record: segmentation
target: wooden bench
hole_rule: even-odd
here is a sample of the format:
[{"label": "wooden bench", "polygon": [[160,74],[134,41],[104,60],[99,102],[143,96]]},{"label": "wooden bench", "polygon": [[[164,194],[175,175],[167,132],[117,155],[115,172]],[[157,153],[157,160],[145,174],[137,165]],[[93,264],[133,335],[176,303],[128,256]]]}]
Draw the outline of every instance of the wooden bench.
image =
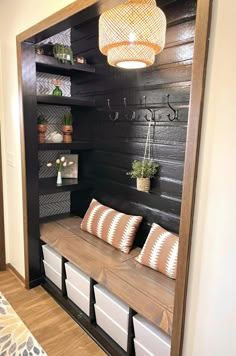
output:
[{"label": "wooden bench", "polygon": [[77,217],[71,217],[60,220],[41,224],[41,240],[49,245],[65,258],[71,262],[97,282],[101,284],[123,301],[131,308],[171,336],[172,330],[175,284],[175,281],[167,277],[162,274],[142,265],[135,261],[134,257],[139,254],[141,248],[135,248],[127,255],[119,251],[110,245],[90,234],[85,232],[80,228],[81,218]]}]

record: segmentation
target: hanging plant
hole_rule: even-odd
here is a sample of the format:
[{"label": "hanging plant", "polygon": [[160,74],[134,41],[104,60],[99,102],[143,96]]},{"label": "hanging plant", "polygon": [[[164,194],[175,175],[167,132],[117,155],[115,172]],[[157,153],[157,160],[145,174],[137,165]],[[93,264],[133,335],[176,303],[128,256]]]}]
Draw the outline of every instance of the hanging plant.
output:
[{"label": "hanging plant", "polygon": [[159,166],[159,164],[155,162],[151,158],[151,141],[150,137],[151,127],[151,122],[149,122],[148,132],[147,135],[143,160],[134,160],[132,164],[132,170],[129,172],[127,172],[127,175],[131,176],[131,178],[136,178],[137,180],[137,190],[145,192],[149,192],[151,183],[150,179],[154,177],[158,170]]}]

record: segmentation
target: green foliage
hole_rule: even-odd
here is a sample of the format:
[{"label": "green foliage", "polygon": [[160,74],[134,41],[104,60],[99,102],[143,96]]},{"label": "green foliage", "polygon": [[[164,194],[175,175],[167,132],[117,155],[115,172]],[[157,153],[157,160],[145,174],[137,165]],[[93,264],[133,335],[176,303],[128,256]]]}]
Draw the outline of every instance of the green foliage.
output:
[{"label": "green foliage", "polygon": [[53,45],[53,53],[54,57],[60,61],[60,62],[64,63],[71,62],[71,64],[74,64],[73,52],[70,46],[65,45],[57,43]]},{"label": "green foliage", "polygon": [[73,123],[73,118],[71,113],[69,112],[67,113],[65,113],[63,117],[63,125],[66,126],[71,126]]},{"label": "green foliage", "polygon": [[159,166],[160,165],[156,163],[152,160],[146,160],[142,161],[134,160],[132,164],[132,170],[126,174],[131,176],[131,178],[152,178],[157,173]]},{"label": "green foliage", "polygon": [[43,115],[39,115],[37,119],[37,120],[38,125],[46,125],[47,124],[47,120],[46,119]]}]

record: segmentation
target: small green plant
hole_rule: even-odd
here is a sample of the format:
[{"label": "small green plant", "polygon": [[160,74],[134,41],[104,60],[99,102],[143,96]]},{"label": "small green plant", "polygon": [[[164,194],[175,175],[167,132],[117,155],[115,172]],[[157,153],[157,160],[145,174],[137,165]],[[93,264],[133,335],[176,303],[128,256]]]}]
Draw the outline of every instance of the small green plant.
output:
[{"label": "small green plant", "polygon": [[72,64],[74,64],[73,52],[70,46],[65,45],[57,43],[53,45],[53,54],[56,59],[63,63],[65,63],[69,62]]},{"label": "small green plant", "polygon": [[152,178],[157,173],[159,166],[160,165],[156,163],[152,160],[146,160],[142,161],[134,160],[132,164],[132,170],[129,172],[127,172],[127,175],[131,176],[131,178]]},{"label": "small green plant", "polygon": [[73,118],[71,113],[69,112],[67,113],[65,113],[63,117],[63,125],[66,126],[72,126],[73,122]]},{"label": "small green plant", "polygon": [[46,119],[43,115],[39,115],[37,119],[37,120],[38,125],[46,125],[47,124],[47,120]]}]

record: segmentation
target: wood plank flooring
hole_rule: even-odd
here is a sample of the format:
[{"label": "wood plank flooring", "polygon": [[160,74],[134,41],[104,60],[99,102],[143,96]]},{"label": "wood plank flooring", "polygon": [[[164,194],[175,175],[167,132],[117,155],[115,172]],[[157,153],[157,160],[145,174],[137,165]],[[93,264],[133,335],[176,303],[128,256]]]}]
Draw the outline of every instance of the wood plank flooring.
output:
[{"label": "wood plank flooring", "polygon": [[24,287],[11,271],[8,270],[4,272],[0,272],[0,290],[5,296],[16,312],[39,342],[49,356],[104,356],[105,354],[98,346],[70,317],[46,292],[42,287],[37,287],[28,291]]}]

